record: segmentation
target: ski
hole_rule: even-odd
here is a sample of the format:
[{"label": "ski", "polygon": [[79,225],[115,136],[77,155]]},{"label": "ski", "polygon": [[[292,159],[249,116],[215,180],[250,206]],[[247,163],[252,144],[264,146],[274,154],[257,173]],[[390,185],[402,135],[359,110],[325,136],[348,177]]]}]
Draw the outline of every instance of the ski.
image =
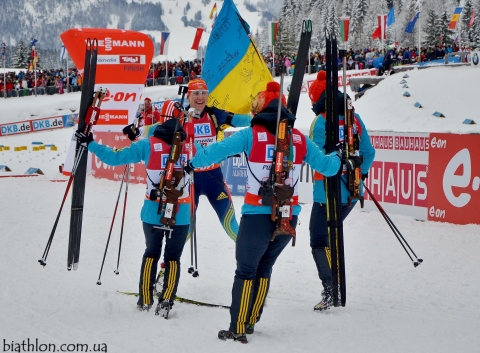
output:
[{"label": "ski", "polygon": [[[331,253],[332,279],[333,304],[336,308],[340,305],[345,306],[346,297],[345,263],[344,254],[343,225],[341,211],[341,178],[342,168],[337,175],[325,178],[327,217],[327,226],[329,234],[329,241]],[[332,148],[338,144],[340,132],[339,119],[337,106],[338,102],[338,75],[337,60],[338,54],[336,37],[326,34],[326,74],[327,78],[326,91],[326,134],[325,145]]]},{"label": "ski", "polygon": [[[215,307],[230,309],[230,306],[228,306],[217,304],[208,303],[194,300],[181,297],[177,296],[176,295],[174,300],[182,303],[193,304],[198,306]],[[140,293],[134,292],[126,292],[116,291],[119,293],[125,295],[135,296],[138,297]],[[159,293],[155,294],[154,294],[157,298],[159,297]]]},{"label": "ski", "polygon": [[[67,266],[68,270],[74,270],[78,269],[83,213],[86,174],[88,153],[83,153],[83,148],[77,140],[75,158],[76,160],[78,155],[78,163],[76,167],[76,174],[73,182],[70,227]],[[89,108],[92,104],[95,85],[96,70],[98,50],[98,43],[96,39],[91,40],[87,40],[84,70],[84,85],[82,89],[78,122],[78,129],[83,132],[88,124],[85,120]]]},{"label": "ski", "polygon": [[287,109],[289,109],[292,114],[296,115],[298,105],[302,87],[303,83],[303,79],[307,60],[309,60],[308,55],[310,46],[312,31],[312,24],[311,20],[304,20],[302,25],[302,29],[298,51],[297,57],[295,61],[295,67],[294,74],[290,86],[287,103]]}]

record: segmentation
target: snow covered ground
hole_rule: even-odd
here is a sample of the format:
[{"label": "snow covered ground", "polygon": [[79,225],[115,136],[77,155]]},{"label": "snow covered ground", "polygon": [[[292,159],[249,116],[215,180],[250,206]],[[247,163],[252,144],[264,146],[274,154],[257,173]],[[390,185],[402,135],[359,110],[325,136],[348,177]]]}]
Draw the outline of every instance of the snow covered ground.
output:
[{"label": "snow covered ground", "polygon": [[[105,348],[109,352],[320,352],[479,352],[480,292],[477,270],[480,266],[480,226],[415,221],[412,217],[389,215],[424,264],[415,268],[379,213],[354,210],[345,223],[347,287],[347,304],[345,308],[334,308],[324,313],[315,313],[312,308],[320,299],[321,286],[310,254],[308,228],[311,205],[305,205],[300,217],[296,247],[287,247],[276,263],[264,314],[247,346],[217,340],[217,331],[229,327],[229,310],[176,303],[168,321],[149,313],[139,313],[135,308],[136,298],[117,293],[120,291],[136,292],[144,245],[139,216],[144,190],[144,185],[130,185],[119,273],[115,275],[118,248],[121,205],[119,210],[102,277],[102,286],[96,284],[120,183],[87,177],[82,245],[79,270],[68,272],[66,266],[69,221],[68,200],[44,269],[36,262],[42,255],[66,187],[66,177],[60,174],[58,166],[63,163],[73,129],[69,128],[0,138],[0,145],[10,145],[13,151],[0,151],[0,165],[7,164],[13,172],[0,172],[0,176],[23,173],[30,167],[40,168],[45,175],[26,178],[0,178],[0,337],[3,351],[13,351],[16,344],[26,343],[55,344],[59,352],[62,344],[88,344],[90,350]],[[477,67],[433,68],[408,72],[409,98],[403,97],[402,73],[388,77],[354,104],[370,130],[480,132],[476,94],[480,71]],[[229,306],[235,266],[234,244],[225,234],[206,199],[201,199],[198,214],[198,252],[200,277],[192,278],[186,270],[190,264],[190,244],[185,247],[178,295],[186,298]],[[80,93],[62,95],[0,99],[0,123],[29,119],[33,115],[43,117],[78,109]],[[301,95],[297,126],[306,132],[313,118],[306,94]],[[155,101],[176,96],[176,87],[151,87],[145,93]],[[32,151],[32,141],[56,144],[58,151]],[[475,119],[478,125],[461,125],[465,118]],[[14,152],[13,146],[28,145],[27,151]],[[432,111],[441,111],[447,118],[433,118]],[[239,210],[243,200],[234,198],[235,208]],[[415,101],[421,102],[424,108],[413,108]]]}]

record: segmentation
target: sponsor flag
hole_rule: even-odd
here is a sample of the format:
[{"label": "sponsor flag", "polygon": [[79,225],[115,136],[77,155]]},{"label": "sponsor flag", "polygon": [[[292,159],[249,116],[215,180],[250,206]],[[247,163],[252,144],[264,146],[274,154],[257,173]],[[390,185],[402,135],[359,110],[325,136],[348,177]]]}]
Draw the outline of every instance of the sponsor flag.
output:
[{"label": "sponsor flag", "polygon": [[250,112],[251,103],[258,93],[265,90],[268,82],[273,81],[272,76],[249,33],[249,26],[241,17],[232,0],[225,0],[218,16],[217,23],[211,33],[206,50],[204,66],[202,72],[202,77],[206,82],[210,93],[208,104],[233,113],[246,114]]},{"label": "sponsor flag", "polygon": [[191,49],[196,50],[198,50],[200,42],[203,32],[203,28],[197,28],[193,44]]},{"label": "sponsor flag", "polygon": [[449,25],[449,29],[455,30],[453,29],[455,29],[461,13],[462,11],[462,7],[457,7],[454,11]]},{"label": "sponsor flag", "polygon": [[36,63],[37,63],[39,58],[38,56],[38,52],[35,52],[35,57],[34,55],[33,61],[34,67],[36,67]]},{"label": "sponsor flag", "polygon": [[60,51],[60,59],[61,61],[66,59],[66,56],[67,54],[65,46],[64,47],[63,43]]},{"label": "sponsor flag", "polygon": [[387,15],[378,15],[377,20],[378,18],[378,26],[372,34],[372,38],[375,39],[386,39],[386,27]]},{"label": "sponsor flag", "polygon": [[269,21],[269,26],[268,24],[269,33],[268,31],[269,37],[269,42],[268,42],[271,47],[274,47],[276,40],[278,32],[278,21]]},{"label": "sponsor flag", "polygon": [[420,12],[417,12],[408,24],[405,30],[406,33],[412,33],[414,29],[416,22],[419,17]]},{"label": "sponsor flag", "polygon": [[160,55],[167,55],[168,53],[168,48],[170,36],[170,32],[161,32],[160,45]]},{"label": "sponsor flag", "polygon": [[392,5],[392,7],[389,12],[387,16],[387,20],[386,25],[388,27],[392,25],[395,21],[394,7]]},{"label": "sponsor flag", "polygon": [[38,43],[37,39],[32,38],[31,47],[31,57],[34,58],[35,56],[35,45],[37,41]]},{"label": "sponsor flag", "polygon": [[33,71],[33,65],[31,60],[29,63],[29,69],[27,70],[32,71]]},{"label": "sponsor flag", "polygon": [[217,7],[216,3],[215,3],[210,13],[209,18],[209,19],[213,19],[215,14],[217,13]]},{"label": "sponsor flag", "polygon": [[340,27],[340,36],[342,40],[343,43],[348,42],[349,28],[350,17],[340,17],[339,23]]},{"label": "sponsor flag", "polygon": [[468,29],[469,28],[473,25],[475,18],[474,14],[474,10],[472,9],[471,17],[470,21],[468,25]]},{"label": "sponsor flag", "polygon": [[2,61],[6,61],[6,45],[5,43],[1,43],[2,53]]}]

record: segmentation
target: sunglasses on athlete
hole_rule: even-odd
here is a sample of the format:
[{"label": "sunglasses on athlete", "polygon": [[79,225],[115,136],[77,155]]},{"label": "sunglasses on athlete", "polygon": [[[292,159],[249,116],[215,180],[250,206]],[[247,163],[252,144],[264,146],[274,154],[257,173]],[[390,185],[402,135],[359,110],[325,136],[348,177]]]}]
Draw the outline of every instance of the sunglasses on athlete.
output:
[{"label": "sunglasses on athlete", "polygon": [[204,96],[208,95],[208,91],[191,91],[191,94],[195,96],[203,95]]}]

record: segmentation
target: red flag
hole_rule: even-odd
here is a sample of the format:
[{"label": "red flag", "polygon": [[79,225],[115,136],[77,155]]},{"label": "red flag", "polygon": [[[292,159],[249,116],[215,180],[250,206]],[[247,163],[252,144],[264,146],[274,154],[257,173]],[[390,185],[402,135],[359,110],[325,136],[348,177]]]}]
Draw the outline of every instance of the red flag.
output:
[{"label": "red flag", "polygon": [[470,21],[468,25],[468,29],[469,28],[473,25],[475,19],[474,15],[474,11],[472,8],[472,12]]},{"label": "red flag", "polygon": [[193,44],[191,49],[196,50],[198,50],[200,41],[203,33],[203,28],[197,28]]},{"label": "red flag", "polygon": [[378,26],[372,34],[372,38],[375,39],[382,39],[380,38],[386,39],[386,26],[387,16],[385,15],[379,15],[378,18]]}]

